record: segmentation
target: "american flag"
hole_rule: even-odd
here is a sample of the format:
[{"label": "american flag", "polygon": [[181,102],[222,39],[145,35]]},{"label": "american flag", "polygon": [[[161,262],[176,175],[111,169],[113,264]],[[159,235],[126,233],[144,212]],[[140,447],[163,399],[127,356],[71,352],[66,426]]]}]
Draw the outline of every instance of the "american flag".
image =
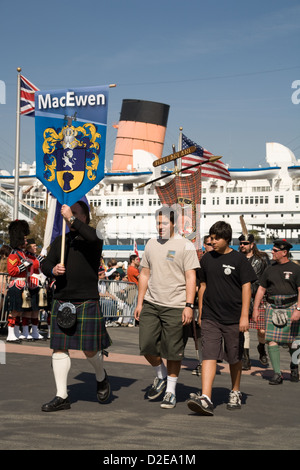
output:
[{"label": "american flag", "polygon": [[33,116],[35,115],[35,98],[34,96],[36,91],[40,90],[28,80],[24,76],[20,75],[20,114],[22,115]]},{"label": "american flag", "polygon": [[[223,162],[219,161],[214,162],[209,162],[200,166],[202,167],[197,166],[188,170],[182,172],[185,174],[191,174],[201,168],[202,176],[212,178],[222,179],[226,181],[231,181],[230,174]],[[208,161],[213,154],[207,150],[203,148],[182,134],[182,150],[192,146],[196,147],[195,153],[186,156],[181,160],[182,166],[182,170],[187,167],[200,162]]]}]

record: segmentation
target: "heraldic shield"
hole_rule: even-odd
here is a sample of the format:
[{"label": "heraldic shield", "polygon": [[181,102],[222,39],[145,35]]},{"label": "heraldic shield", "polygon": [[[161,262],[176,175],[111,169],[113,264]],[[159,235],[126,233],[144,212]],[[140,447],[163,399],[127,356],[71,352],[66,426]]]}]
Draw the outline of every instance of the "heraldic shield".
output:
[{"label": "heraldic shield", "polygon": [[57,181],[62,190],[66,193],[72,192],[80,186],[83,181],[85,176],[86,154],[85,149],[81,148],[66,148],[62,149],[56,149],[56,159],[57,163],[56,174]]}]

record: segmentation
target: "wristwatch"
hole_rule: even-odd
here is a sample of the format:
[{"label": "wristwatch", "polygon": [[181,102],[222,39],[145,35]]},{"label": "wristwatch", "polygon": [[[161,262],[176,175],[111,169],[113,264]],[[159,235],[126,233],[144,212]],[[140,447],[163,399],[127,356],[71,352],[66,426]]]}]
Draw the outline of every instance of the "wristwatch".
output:
[{"label": "wristwatch", "polygon": [[193,309],[194,309],[194,304],[190,303],[185,303],[187,304],[184,306],[189,307]]},{"label": "wristwatch", "polygon": [[71,216],[69,220],[69,223],[72,225],[76,217],[75,216]]}]

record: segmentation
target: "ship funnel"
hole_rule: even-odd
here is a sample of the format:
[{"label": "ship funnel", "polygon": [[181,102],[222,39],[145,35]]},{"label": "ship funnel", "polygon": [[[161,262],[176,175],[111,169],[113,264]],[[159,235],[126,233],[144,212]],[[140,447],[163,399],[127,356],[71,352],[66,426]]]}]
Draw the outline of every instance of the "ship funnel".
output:
[{"label": "ship funnel", "polygon": [[157,158],[161,158],[163,150],[166,129],[169,110],[169,105],[155,102],[130,99],[123,99],[122,106],[114,154],[113,159],[112,171],[128,171],[129,167],[133,168],[133,150],[143,150],[155,155]]}]

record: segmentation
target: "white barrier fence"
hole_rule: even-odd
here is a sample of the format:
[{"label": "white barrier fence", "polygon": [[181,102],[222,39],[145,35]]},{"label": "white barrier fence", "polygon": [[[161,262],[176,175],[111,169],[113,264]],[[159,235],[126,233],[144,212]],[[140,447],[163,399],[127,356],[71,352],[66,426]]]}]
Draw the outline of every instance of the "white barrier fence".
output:
[{"label": "white barrier fence", "polygon": [[[98,282],[99,300],[103,316],[107,319],[118,320],[121,316],[123,319],[123,324],[134,320],[134,312],[137,302],[138,289],[136,283],[117,281],[102,280]],[[0,287],[1,291],[0,310],[0,327],[5,327],[7,323],[8,310],[7,297],[7,290],[9,277],[7,273],[0,273]]]},{"label": "white barrier fence", "polygon": [[137,303],[138,289],[137,285],[134,283],[119,281],[100,280],[98,283],[98,287],[101,310],[104,318],[116,320],[121,317],[123,318],[123,324],[133,320],[134,316],[134,312]]}]

